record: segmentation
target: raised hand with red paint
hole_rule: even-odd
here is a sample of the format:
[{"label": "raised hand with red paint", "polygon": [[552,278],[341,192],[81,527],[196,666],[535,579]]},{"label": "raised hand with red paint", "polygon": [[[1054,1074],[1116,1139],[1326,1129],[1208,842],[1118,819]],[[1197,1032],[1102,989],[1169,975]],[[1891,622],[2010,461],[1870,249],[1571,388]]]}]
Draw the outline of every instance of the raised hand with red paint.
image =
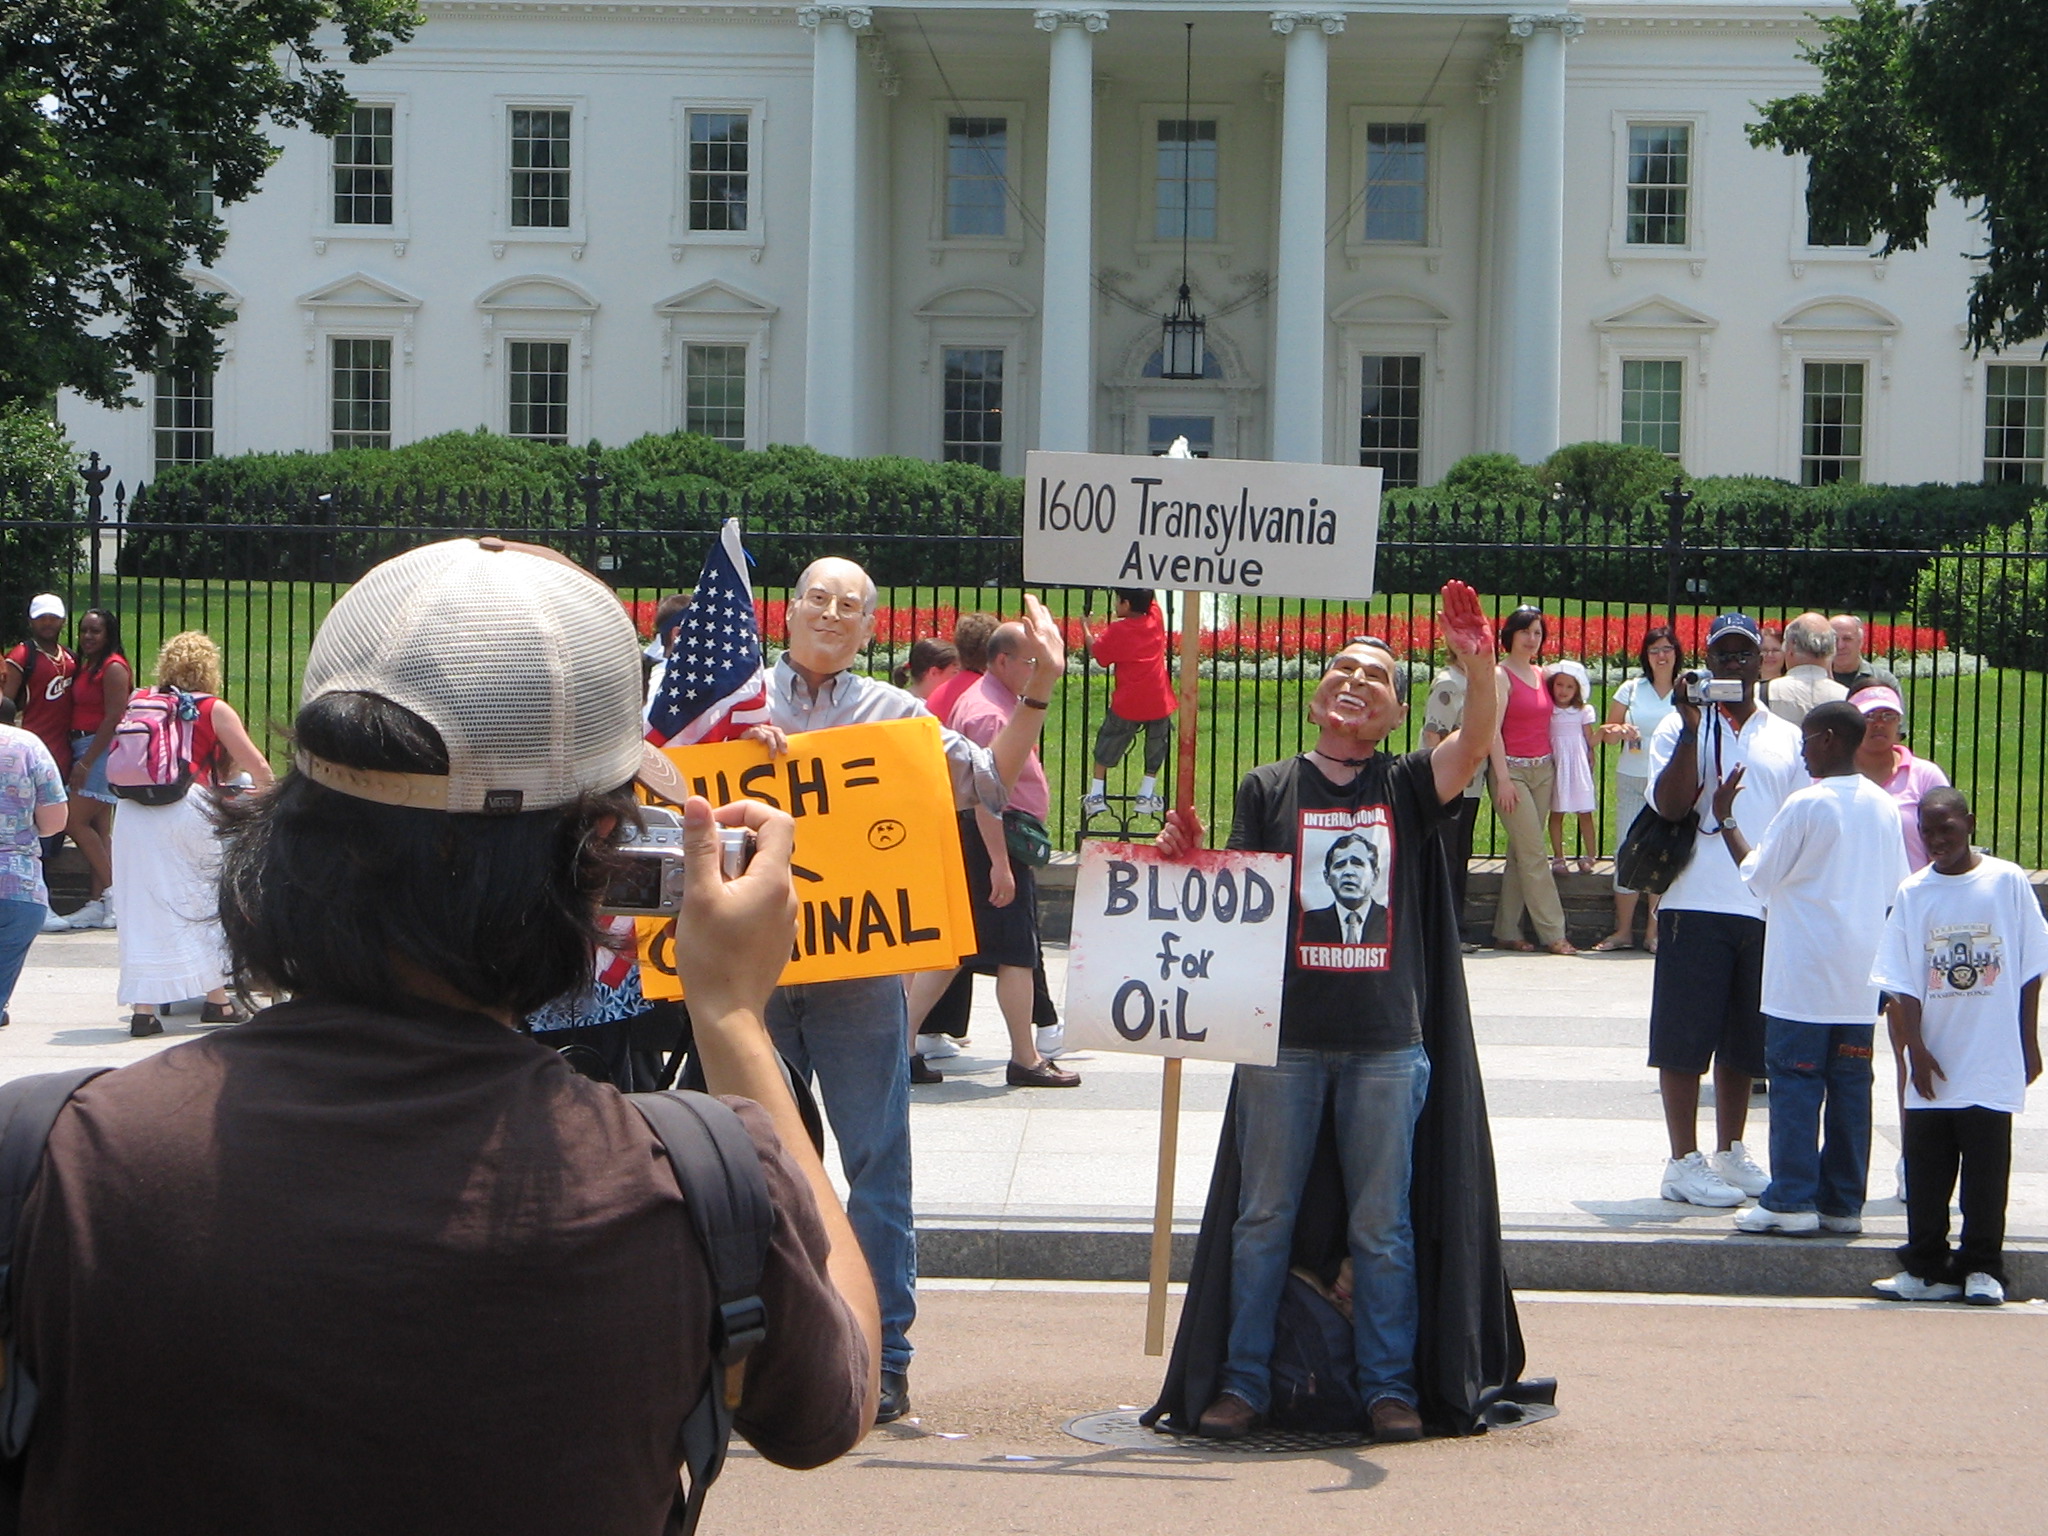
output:
[{"label": "raised hand with red paint", "polygon": [[1459,796],[1491,752],[1498,723],[1498,675],[1494,629],[1473,587],[1455,578],[1442,587],[1440,630],[1466,681],[1466,697],[1461,726],[1432,748],[1431,767],[1441,799],[1447,804]]}]

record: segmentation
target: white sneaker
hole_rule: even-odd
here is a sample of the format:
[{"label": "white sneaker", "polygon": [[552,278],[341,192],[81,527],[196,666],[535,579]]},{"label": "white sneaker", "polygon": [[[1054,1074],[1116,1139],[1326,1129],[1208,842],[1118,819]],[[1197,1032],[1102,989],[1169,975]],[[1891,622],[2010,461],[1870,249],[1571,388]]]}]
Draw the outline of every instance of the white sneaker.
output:
[{"label": "white sneaker", "polygon": [[68,931],[72,928],[71,922],[51,909],[46,908],[46,914],[39,931],[44,934]]},{"label": "white sneaker", "polygon": [[1734,1141],[1728,1150],[1713,1154],[1709,1161],[1712,1171],[1726,1183],[1738,1189],[1747,1197],[1754,1198],[1760,1197],[1768,1187],[1769,1178],[1758,1166],[1741,1141]]},{"label": "white sneaker", "polygon": [[1162,797],[1155,794],[1137,796],[1135,810],[1137,815],[1149,817],[1163,817],[1165,813],[1165,804]]},{"label": "white sneaker", "polygon": [[1722,1179],[1696,1149],[1683,1159],[1668,1160],[1659,1192],[1667,1200],[1709,1207],[1726,1208],[1740,1205],[1744,1198],[1742,1191]]},{"label": "white sneaker", "polygon": [[70,926],[74,929],[98,929],[107,925],[107,911],[104,901],[96,898],[88,901],[71,915],[69,919]]},{"label": "white sneaker", "polygon": [[1963,1300],[1970,1305],[1983,1306],[2001,1306],[2005,1299],[2004,1288],[1999,1281],[1987,1273],[1974,1272],[1966,1276],[1962,1290]]},{"label": "white sneaker", "polygon": [[915,1052],[928,1060],[957,1056],[960,1052],[960,1047],[952,1037],[944,1034],[919,1034],[915,1041]]},{"label": "white sneaker", "polygon": [[1061,1053],[1065,1042],[1064,1029],[1063,1025],[1038,1026],[1034,1033],[1034,1042],[1039,1055],[1047,1060],[1051,1060]]},{"label": "white sneaker", "polygon": [[1906,1161],[1902,1154],[1897,1160],[1895,1166],[1896,1193],[1895,1198],[1902,1204],[1906,1203],[1908,1197],[1906,1168]]},{"label": "white sneaker", "polygon": [[1962,1294],[1961,1288],[1951,1283],[1923,1281],[1909,1272],[1903,1271],[1893,1277],[1873,1282],[1872,1290],[1882,1297],[1901,1301],[1938,1302],[1954,1300]]},{"label": "white sneaker", "polygon": [[1081,803],[1081,808],[1084,815],[1089,817],[1108,814],[1108,803],[1105,795],[1093,793],[1086,794]]},{"label": "white sneaker", "polygon": [[1819,1219],[1821,1230],[1830,1233],[1848,1235],[1860,1234],[1863,1229],[1863,1224],[1860,1216],[1838,1216],[1822,1214]]},{"label": "white sneaker", "polygon": [[1741,1211],[1735,1219],[1736,1228],[1742,1232],[1759,1234],[1772,1233],[1790,1236],[1804,1236],[1813,1234],[1820,1230],[1821,1219],[1816,1212],[1779,1212],[1757,1205]]}]

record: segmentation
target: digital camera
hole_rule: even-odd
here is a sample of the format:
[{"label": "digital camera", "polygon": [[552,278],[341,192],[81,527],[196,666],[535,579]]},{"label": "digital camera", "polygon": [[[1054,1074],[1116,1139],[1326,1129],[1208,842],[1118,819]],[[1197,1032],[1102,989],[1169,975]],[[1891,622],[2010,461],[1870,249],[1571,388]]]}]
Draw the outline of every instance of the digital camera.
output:
[{"label": "digital camera", "polygon": [[1697,707],[1717,704],[1740,703],[1744,694],[1741,681],[1717,679],[1704,670],[1694,669],[1683,673],[1679,680],[1683,700]]},{"label": "digital camera", "polygon": [[[611,875],[600,899],[599,910],[607,916],[670,917],[679,913],[684,891],[683,823],[679,814],[659,806],[641,806],[642,826],[623,825],[617,850],[622,865]],[[718,827],[722,876],[729,881],[746,871],[755,851],[755,835],[749,828]]]}]

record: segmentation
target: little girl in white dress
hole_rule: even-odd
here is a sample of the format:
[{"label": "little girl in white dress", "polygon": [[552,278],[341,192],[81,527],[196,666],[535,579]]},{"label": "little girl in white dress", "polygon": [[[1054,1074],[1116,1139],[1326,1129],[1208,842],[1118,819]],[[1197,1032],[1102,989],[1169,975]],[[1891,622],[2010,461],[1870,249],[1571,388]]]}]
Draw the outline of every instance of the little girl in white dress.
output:
[{"label": "little girl in white dress", "polygon": [[1595,712],[1585,700],[1585,675],[1577,663],[1559,663],[1549,671],[1546,681],[1555,708],[1550,721],[1554,782],[1549,834],[1553,850],[1552,871],[1566,874],[1570,867],[1565,857],[1564,826],[1567,814],[1578,814],[1581,852],[1576,864],[1580,873],[1590,873],[1593,868],[1592,850],[1598,846],[1594,815],[1596,796],[1591,754],[1596,726]]}]

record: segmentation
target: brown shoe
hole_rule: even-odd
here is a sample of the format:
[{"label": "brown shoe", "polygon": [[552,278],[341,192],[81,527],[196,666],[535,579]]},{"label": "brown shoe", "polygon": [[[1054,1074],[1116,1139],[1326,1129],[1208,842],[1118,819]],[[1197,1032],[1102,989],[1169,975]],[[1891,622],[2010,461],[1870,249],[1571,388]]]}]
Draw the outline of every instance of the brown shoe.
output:
[{"label": "brown shoe", "polygon": [[1061,1069],[1051,1060],[1041,1060],[1037,1065],[1021,1066],[1013,1061],[1007,1065],[1006,1080],[1010,1087],[1026,1087],[1066,1088],[1079,1086],[1081,1080],[1078,1073]]},{"label": "brown shoe", "polygon": [[1244,1438],[1262,1422],[1263,1416],[1237,1394],[1227,1391],[1218,1395],[1198,1419],[1197,1432],[1201,1436],[1223,1440],[1236,1440]]},{"label": "brown shoe", "polygon": [[942,1083],[944,1078],[942,1073],[928,1064],[923,1056],[914,1052],[910,1054],[909,1080],[914,1085],[929,1085]]},{"label": "brown shoe", "polygon": [[1372,1404],[1369,1410],[1369,1420],[1372,1438],[1375,1443],[1408,1442],[1419,1440],[1423,1434],[1423,1425],[1416,1407],[1395,1398],[1383,1397]]},{"label": "brown shoe", "polygon": [[251,1016],[234,1002],[218,1003],[208,1001],[203,1003],[199,1021],[204,1025],[236,1024],[247,1022]]}]

